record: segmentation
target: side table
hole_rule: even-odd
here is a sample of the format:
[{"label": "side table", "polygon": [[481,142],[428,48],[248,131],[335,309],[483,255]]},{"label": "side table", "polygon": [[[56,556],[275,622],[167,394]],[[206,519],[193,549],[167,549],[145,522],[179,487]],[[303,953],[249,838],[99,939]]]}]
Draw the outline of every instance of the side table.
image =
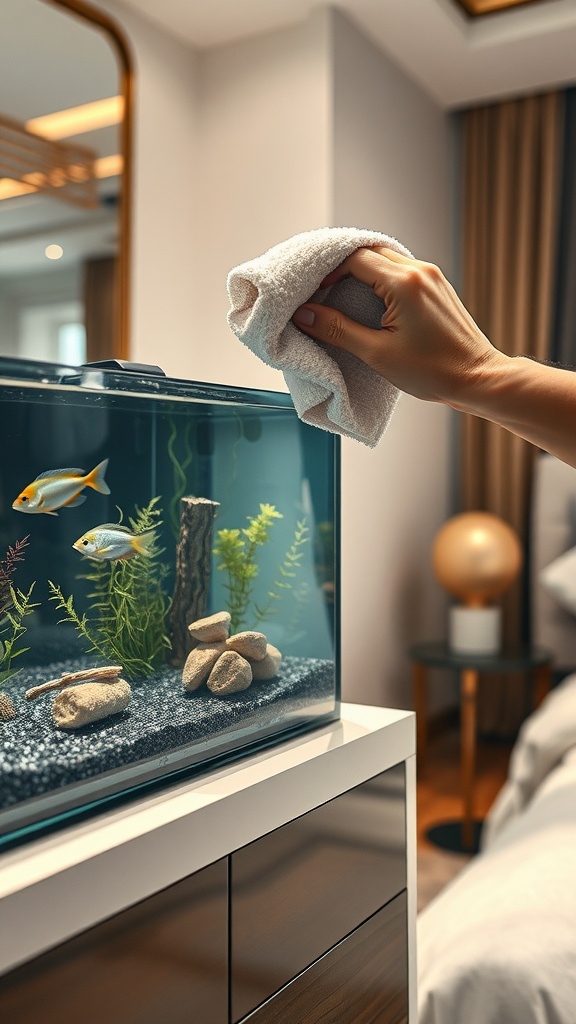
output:
[{"label": "side table", "polygon": [[413,667],[413,680],[417,735],[417,762],[421,766],[425,761],[427,736],[426,705],[427,672],[429,668],[447,668],[459,672],[461,701],[461,771],[463,814],[461,823],[440,824],[429,831],[429,840],[448,849],[476,853],[478,849],[481,823],[474,820],[474,787],[476,752],[477,689],[480,673],[526,671],[533,676],[535,684],[535,706],[539,705],[550,689],[551,682],[552,652],[542,648],[506,647],[494,655],[466,654],[453,652],[444,641],[421,643],[411,646],[409,652]]}]

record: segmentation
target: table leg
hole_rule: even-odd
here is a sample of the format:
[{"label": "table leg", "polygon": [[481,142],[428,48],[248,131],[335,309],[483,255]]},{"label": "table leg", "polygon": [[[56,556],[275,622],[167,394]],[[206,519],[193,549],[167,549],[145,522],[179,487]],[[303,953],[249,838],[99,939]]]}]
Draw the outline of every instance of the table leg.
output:
[{"label": "table leg", "polygon": [[542,702],[550,690],[551,684],[551,663],[546,664],[538,667],[535,671],[535,707],[537,708]]},{"label": "table leg", "polygon": [[474,842],[474,788],[476,741],[476,720],[478,672],[472,669],[464,669],[461,673],[461,764],[463,801],[462,842],[463,849],[471,849]]},{"label": "table leg", "polygon": [[420,663],[414,663],[413,668],[413,686],[414,704],[416,716],[417,750],[416,748],[418,770],[421,770],[424,764],[426,754],[427,734],[426,705],[426,666]]}]

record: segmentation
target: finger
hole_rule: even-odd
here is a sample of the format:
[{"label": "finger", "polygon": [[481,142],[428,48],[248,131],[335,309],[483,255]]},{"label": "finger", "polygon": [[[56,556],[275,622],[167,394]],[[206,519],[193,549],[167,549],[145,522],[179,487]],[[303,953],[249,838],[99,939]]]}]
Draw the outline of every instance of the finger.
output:
[{"label": "finger", "polygon": [[313,338],[350,352],[369,364],[373,354],[382,344],[382,331],[369,328],[333,309],[316,303],[307,303],[295,311],[292,320],[303,333]]},{"label": "finger", "polygon": [[370,250],[384,257],[394,263],[412,266],[418,262],[415,259],[395,250],[389,248],[385,246],[370,246]]},{"label": "finger", "polygon": [[348,256],[339,269],[341,273],[350,275],[373,289],[383,298],[383,292],[396,283],[403,270],[404,264],[400,265],[400,261],[391,259],[388,254],[397,256],[398,254],[387,251],[377,252],[370,248],[359,248]]},{"label": "finger", "polygon": [[[356,250],[352,253],[337,267],[322,280],[319,287],[326,287],[335,283],[339,280],[346,276],[351,275],[364,282],[372,285],[372,283],[376,268],[376,259],[371,258],[371,254],[375,251],[370,248],[363,247]],[[370,273],[368,267],[372,268]]]},{"label": "finger", "polygon": [[320,283],[319,288],[323,288],[331,286],[344,277],[348,275],[343,263],[341,264],[327,275]]},{"label": "finger", "polygon": [[372,273],[367,272],[370,264],[372,250],[365,248],[361,248],[356,250],[351,254],[333,271],[324,278],[319,287],[325,287],[331,285],[346,276],[351,275],[364,282],[372,285],[372,280],[374,276],[375,266],[375,259],[372,259]]},{"label": "finger", "polygon": [[384,246],[372,246],[358,248],[322,280],[319,287],[323,288],[333,285],[347,275],[351,275],[373,287],[373,278],[377,270],[385,273],[386,267],[381,260],[377,262],[369,257],[371,253],[384,258],[393,264],[414,265],[416,261]]}]

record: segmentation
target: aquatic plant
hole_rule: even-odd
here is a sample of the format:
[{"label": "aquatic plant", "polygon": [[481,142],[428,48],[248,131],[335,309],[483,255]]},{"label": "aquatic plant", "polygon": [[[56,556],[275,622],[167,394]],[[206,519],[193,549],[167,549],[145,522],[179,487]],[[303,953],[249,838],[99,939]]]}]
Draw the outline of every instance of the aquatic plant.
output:
[{"label": "aquatic plant", "polygon": [[315,555],[314,559],[317,578],[321,585],[334,583],[334,549],[335,541],[334,524],[330,521],[322,521],[317,524],[314,542]]},{"label": "aquatic plant", "polygon": [[241,416],[237,410],[233,410],[233,417],[230,421],[230,429],[234,423],[234,435],[226,440],[228,461],[227,482],[226,488],[220,491],[219,495],[221,507],[220,514],[225,515],[233,505],[235,490],[235,486],[239,470],[239,451],[243,442],[254,443],[260,439],[262,432],[261,419],[257,416]]},{"label": "aquatic plant", "polygon": [[29,534],[21,540],[17,540],[13,546],[9,546],[4,558],[0,563],[0,620],[12,603],[10,588],[13,583],[14,574],[18,563],[24,560],[24,551],[29,543]]},{"label": "aquatic plant", "polygon": [[28,544],[28,535],[8,548],[4,559],[0,561],[0,685],[14,676],[21,670],[13,668],[14,659],[28,651],[29,647],[17,647],[18,643],[26,632],[24,620],[38,605],[32,602],[32,593],[35,585],[33,582],[25,594],[13,582],[16,565],[24,559],[24,551]]},{"label": "aquatic plant", "polygon": [[[60,587],[49,580],[50,598],[65,615],[58,621],[71,623],[89,645],[85,653],[97,653],[108,662],[113,661],[122,665],[124,673],[130,679],[143,678],[152,674],[164,658],[170,642],[166,634],[166,621],[170,603],[163,586],[169,571],[168,567],[159,560],[163,552],[154,536],[146,554],[124,560],[93,562],[93,569],[81,576],[92,584],[92,591],[88,594],[89,610],[81,615],[76,611],[73,595],[65,598]],[[144,509],[136,508],[135,518],[129,518],[129,525],[135,534],[149,533],[161,525],[160,510],[156,508],[159,498],[153,498]],[[123,516],[120,509],[120,524]]]},{"label": "aquatic plant", "polygon": [[248,517],[249,526],[242,529],[222,529],[217,532],[217,541],[212,553],[222,560],[216,568],[228,574],[228,581],[225,587],[228,593],[228,610],[231,616],[231,632],[237,632],[248,624],[254,627],[269,617],[275,610],[275,605],[281,598],[283,592],[291,589],[302,559],[301,547],[308,541],[308,530],[303,519],[297,523],[293,542],[285,554],[277,573],[277,577],[268,591],[265,605],[254,604],[251,610],[254,582],[259,574],[258,549],[267,543],[273,522],[284,517],[273,505],[261,503],[259,515]]},{"label": "aquatic plant", "polygon": [[267,593],[267,602],[262,606],[255,604],[255,626],[269,618],[275,611],[274,604],[280,601],[285,591],[292,591],[298,605],[306,602],[308,591],[306,586],[295,588],[293,582],[301,566],[303,552],[299,549],[310,540],[307,535],[309,531],[305,519],[297,521],[293,542],[285,554],[283,560],[278,569],[277,577],[274,581],[272,587]]},{"label": "aquatic plant", "polygon": [[[169,417],[170,435],[167,444],[167,453],[173,468],[173,475],[174,481],[172,498],[169,507],[169,518],[172,530],[177,540],[179,536],[180,526],[180,502],[188,490],[186,471],[193,460],[193,453],[190,441],[190,433],[193,425],[191,418],[186,418],[180,430],[172,417]],[[175,444],[178,437],[184,449],[183,459],[179,459],[175,451]]]}]

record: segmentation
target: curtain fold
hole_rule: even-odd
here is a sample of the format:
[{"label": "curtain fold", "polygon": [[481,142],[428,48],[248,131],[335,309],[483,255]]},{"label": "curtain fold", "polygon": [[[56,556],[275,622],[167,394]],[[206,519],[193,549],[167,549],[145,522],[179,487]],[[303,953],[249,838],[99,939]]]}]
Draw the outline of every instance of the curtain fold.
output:
[{"label": "curtain fold", "polygon": [[[463,277],[463,300],[485,334],[498,349],[510,355],[526,354],[541,359],[550,357],[562,144],[563,93],[548,93],[469,110],[463,113],[464,272]],[[489,511],[503,518],[517,531],[526,550],[534,447],[494,424],[468,415],[461,419],[461,510]],[[526,689],[524,680],[507,678],[501,685],[494,678],[484,690],[480,702],[480,725],[484,730],[502,734],[514,733],[526,712]],[[521,579],[503,598],[505,640],[509,643],[527,640],[527,563]]]},{"label": "curtain fold", "polygon": [[570,367],[576,367],[576,166],[576,88],[570,88],[566,94],[564,128],[564,137],[565,141],[562,180],[561,205],[562,215],[561,219],[558,252],[558,264],[552,357],[557,362]]}]

